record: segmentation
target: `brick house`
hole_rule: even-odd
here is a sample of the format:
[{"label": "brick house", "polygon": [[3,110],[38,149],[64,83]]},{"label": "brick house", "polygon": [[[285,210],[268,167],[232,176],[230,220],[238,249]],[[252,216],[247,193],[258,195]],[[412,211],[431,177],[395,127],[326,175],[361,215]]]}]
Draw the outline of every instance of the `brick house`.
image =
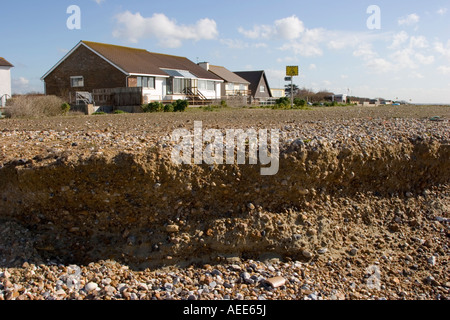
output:
[{"label": "brick house", "polygon": [[11,97],[12,93],[11,86],[11,76],[10,69],[14,66],[4,58],[0,57],[0,107],[1,107],[5,106],[6,102],[7,99]]},{"label": "brick house", "polygon": [[[45,94],[50,95],[57,95],[72,103],[77,103],[77,93],[91,93],[96,105],[138,105],[155,101],[172,101],[180,99],[203,100],[220,99],[222,79],[210,73],[185,57],[153,53],[146,50],[113,45],[86,41],[81,41],[41,78],[45,83]],[[133,99],[128,98],[134,95]]]}]

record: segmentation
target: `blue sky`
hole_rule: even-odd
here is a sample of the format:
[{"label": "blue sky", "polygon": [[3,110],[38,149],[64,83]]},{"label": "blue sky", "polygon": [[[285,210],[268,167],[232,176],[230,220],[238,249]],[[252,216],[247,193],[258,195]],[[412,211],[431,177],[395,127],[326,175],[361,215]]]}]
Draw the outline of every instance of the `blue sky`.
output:
[{"label": "blue sky", "polygon": [[[359,96],[406,100],[415,103],[450,103],[450,4],[448,0],[412,1],[397,0],[391,1],[378,0],[364,1],[349,0],[335,1],[262,0],[254,1],[216,1],[194,0],[189,1],[97,0],[75,0],[33,1],[15,0],[2,3],[0,26],[1,45],[0,54],[16,66],[12,71],[13,92],[43,91],[42,76],[81,40],[95,41],[146,49],[150,51],[184,56],[195,62],[207,61],[212,64],[224,66],[232,71],[265,70],[272,88],[283,87],[286,65],[300,65],[301,75],[294,80],[298,86],[318,90],[326,89],[338,93],[349,93]],[[76,4],[81,10],[81,29],[70,30],[66,25],[70,15],[66,8]],[[368,20],[379,23],[379,28],[369,29]],[[374,11],[366,12],[372,4],[379,8],[379,17]]]}]

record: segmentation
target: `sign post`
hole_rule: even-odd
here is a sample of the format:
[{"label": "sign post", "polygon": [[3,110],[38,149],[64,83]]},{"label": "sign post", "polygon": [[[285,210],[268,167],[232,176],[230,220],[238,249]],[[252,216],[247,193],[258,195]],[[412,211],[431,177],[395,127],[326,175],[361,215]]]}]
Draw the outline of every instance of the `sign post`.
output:
[{"label": "sign post", "polygon": [[291,84],[290,97],[291,95],[291,109],[293,108],[294,104],[294,94],[293,81],[293,77],[299,75],[299,67],[297,66],[287,66],[286,69],[286,76],[287,76],[286,80],[288,80],[288,78],[290,78]]}]

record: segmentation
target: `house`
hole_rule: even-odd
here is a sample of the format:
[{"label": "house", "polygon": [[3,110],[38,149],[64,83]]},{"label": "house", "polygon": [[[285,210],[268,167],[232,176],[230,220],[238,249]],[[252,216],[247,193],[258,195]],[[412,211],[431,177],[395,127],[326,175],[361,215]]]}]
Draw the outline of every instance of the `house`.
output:
[{"label": "house", "polygon": [[41,78],[45,83],[45,94],[60,96],[72,103],[95,103],[96,105],[119,106],[140,105],[155,101],[168,102],[180,99],[185,100],[191,100],[195,103],[212,99],[220,99],[223,80],[184,57],[149,52],[146,50],[86,41],[81,41]]},{"label": "house", "polygon": [[12,67],[14,67],[12,64],[5,59],[1,57],[0,58],[0,107],[4,107],[7,99],[11,98],[12,93],[11,88],[11,75],[10,71]]},{"label": "house", "polygon": [[237,72],[233,72],[250,83],[249,87],[251,98],[260,102],[265,102],[271,98],[272,98],[272,95],[268,81],[264,71],[241,71]]},{"label": "house", "polygon": [[373,105],[377,106],[380,105],[380,99],[376,98],[377,99],[370,99],[369,104],[369,105]]},{"label": "house", "polygon": [[272,87],[271,92],[273,98],[277,98],[277,99],[279,98],[286,97],[286,89],[277,88],[273,88]]},{"label": "house", "polygon": [[224,81],[221,88],[222,95],[222,99],[226,99],[231,97],[240,96],[246,97],[250,95],[249,87],[250,83],[246,80],[236,74],[221,66],[217,66],[211,65],[207,62],[203,62],[198,64],[206,70],[212,73],[220,78]]},{"label": "house", "polygon": [[346,104],[344,103],[348,103],[347,102],[348,95],[346,94],[340,94],[338,95],[333,95],[332,98],[332,102],[341,103]]}]

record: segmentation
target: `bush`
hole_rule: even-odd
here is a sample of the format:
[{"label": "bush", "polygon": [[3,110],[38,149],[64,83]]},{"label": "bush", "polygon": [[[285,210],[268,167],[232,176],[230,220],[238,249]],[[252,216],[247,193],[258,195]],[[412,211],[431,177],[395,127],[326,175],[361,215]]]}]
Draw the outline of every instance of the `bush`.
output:
[{"label": "bush", "polygon": [[107,113],[103,112],[99,111],[101,112],[95,112],[91,115],[104,115]]},{"label": "bush", "polygon": [[306,106],[307,102],[304,100],[299,98],[295,98],[294,100],[294,104],[296,108],[297,107],[301,108]]},{"label": "bush", "polygon": [[186,100],[177,100],[174,105],[174,111],[177,112],[184,112],[187,108],[189,106],[189,102]]},{"label": "bush", "polygon": [[70,104],[66,103],[63,103],[61,106],[61,110],[64,115],[68,113],[69,112],[71,108]]},{"label": "bush", "polygon": [[164,106],[162,103],[158,102],[152,102],[148,104],[143,106],[143,111],[146,112],[152,112],[150,113],[157,112],[161,112],[164,110]]},{"label": "bush", "polygon": [[276,100],[276,105],[283,106],[290,106],[291,102],[289,97],[282,97]]},{"label": "bush", "polygon": [[168,104],[164,106],[164,112],[174,112],[174,106],[172,104]]},{"label": "bush", "polygon": [[12,118],[35,118],[57,116],[65,114],[65,111],[62,107],[64,102],[61,98],[54,96],[25,96],[21,96],[15,97],[9,100],[8,101],[5,113],[6,116]]},{"label": "bush", "polygon": [[189,105],[189,102],[186,100],[178,100],[173,104],[169,104],[165,105],[160,102],[153,102],[146,105],[142,106],[143,111],[146,112],[184,112]]},{"label": "bush", "polygon": [[122,110],[116,110],[115,109],[114,114],[126,114],[128,113]]}]

